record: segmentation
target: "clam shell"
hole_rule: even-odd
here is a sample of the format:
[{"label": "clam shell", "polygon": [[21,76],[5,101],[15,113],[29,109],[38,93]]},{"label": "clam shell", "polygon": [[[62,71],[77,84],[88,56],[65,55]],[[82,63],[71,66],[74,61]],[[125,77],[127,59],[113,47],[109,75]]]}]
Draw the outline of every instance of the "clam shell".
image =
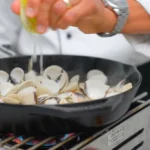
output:
[{"label": "clam shell", "polygon": [[54,98],[50,98],[52,99],[48,99],[43,103],[46,105],[54,105],[58,104],[57,100]]},{"label": "clam shell", "polygon": [[30,80],[35,81],[36,77],[37,76],[35,71],[32,70],[30,71],[29,72],[25,74],[25,81],[26,81]]},{"label": "clam shell", "polygon": [[104,85],[104,84],[100,82],[102,81],[92,80],[87,80],[85,83],[85,89],[87,97],[92,100],[104,98],[106,94],[107,90],[108,92],[109,86],[108,85]]},{"label": "clam shell", "polygon": [[67,103],[65,102],[68,101],[68,103],[77,103],[78,102],[78,98],[74,93],[70,92],[66,93],[64,93],[60,95],[57,96],[60,100],[59,104]]},{"label": "clam shell", "polygon": [[24,75],[25,77],[24,72],[21,68],[17,67],[18,68],[14,68],[11,72],[10,75],[11,79],[13,82],[13,83],[17,84],[22,82],[24,79]]},{"label": "clam shell", "polygon": [[41,82],[41,84],[48,88],[54,95],[58,93],[60,88],[59,85],[59,84],[52,80],[47,79],[43,79]]},{"label": "clam shell", "polygon": [[59,84],[60,90],[61,92],[62,88],[64,88],[67,83],[68,85],[68,76],[65,70],[64,70],[60,67],[56,65],[52,65],[54,66],[51,66],[45,69],[44,74],[43,72],[43,76],[49,79],[54,81]]},{"label": "clam shell", "polygon": [[20,98],[20,103],[26,105],[35,105],[37,102],[36,92],[36,88],[32,87],[27,87],[29,88],[26,88],[18,92],[19,100]]},{"label": "clam shell", "polygon": [[42,80],[47,79],[46,77],[42,76],[37,76],[35,80],[35,82],[40,84],[42,81]]},{"label": "clam shell", "polygon": [[36,88],[37,96],[39,96],[45,94],[50,95],[48,96],[53,96],[54,94],[45,86],[41,84],[37,84],[36,82]]},{"label": "clam shell", "polygon": [[18,95],[16,94],[13,94],[6,96],[17,100],[20,101],[20,99]]},{"label": "clam shell", "polygon": [[42,103],[46,102],[44,101],[46,100],[50,97],[49,96],[48,94],[44,94],[39,96],[38,97],[38,103],[42,104]]},{"label": "clam shell", "polygon": [[9,78],[9,76],[7,72],[0,70],[0,83],[8,82]]},{"label": "clam shell", "polygon": [[75,92],[80,93],[82,93],[80,94],[86,95],[85,89],[84,86],[85,88],[85,83],[80,83],[79,85],[79,89]]},{"label": "clam shell", "polygon": [[69,77],[68,76],[66,72],[64,71],[60,76],[60,77],[57,81],[56,79],[56,83],[58,83],[60,88],[60,91],[62,91],[62,89],[66,87],[68,84]]},{"label": "clam shell", "polygon": [[125,85],[126,79],[125,81],[124,79],[120,81],[115,87],[115,89],[116,91],[123,87]]},{"label": "clam shell", "polygon": [[122,87],[120,89],[116,89],[115,91],[121,93],[125,92],[129,90],[133,87],[132,84],[133,83],[128,83],[126,84]]},{"label": "clam shell", "polygon": [[61,99],[59,103],[60,104],[69,104],[70,102],[65,99]]},{"label": "clam shell", "polygon": [[49,67],[44,70],[43,75],[45,77],[51,80],[52,80],[56,81],[58,77],[59,77],[63,70],[62,68],[56,65],[53,65]]},{"label": "clam shell", "polygon": [[76,97],[78,103],[88,101],[90,100],[82,94],[80,93],[74,93],[74,94]]},{"label": "clam shell", "polygon": [[88,79],[91,80],[99,80],[100,81],[104,84],[106,84],[108,79],[106,78],[108,77],[103,74],[98,74],[100,75],[94,75]]},{"label": "clam shell", "polygon": [[85,83],[80,83],[79,86],[80,89],[84,90]]},{"label": "clam shell", "polygon": [[60,99],[59,105],[60,104],[65,104],[74,103],[78,103],[86,101],[87,99],[85,96],[79,93],[75,93],[70,92],[66,93],[65,93],[58,96]]},{"label": "clam shell", "polygon": [[8,82],[4,82],[6,83],[1,83],[0,86],[0,95],[5,96],[14,86],[14,85]]},{"label": "clam shell", "polygon": [[64,89],[63,88],[61,92],[63,93],[66,92],[76,92],[79,87],[79,85],[77,81],[73,82],[70,82]]},{"label": "clam shell", "polygon": [[106,93],[107,94],[115,92],[115,88],[114,87],[110,87]]},{"label": "clam shell", "polygon": [[11,104],[20,104],[20,102],[16,99],[9,97],[3,97],[2,99],[4,103]]},{"label": "clam shell", "polygon": [[79,82],[80,78],[80,76],[78,75],[73,76],[70,80],[70,82]]},{"label": "clam shell", "polygon": [[26,81],[21,84],[17,85],[15,85],[6,95],[16,94],[23,89],[27,88],[28,87],[36,87],[36,84],[32,81]]},{"label": "clam shell", "polygon": [[105,74],[101,71],[97,69],[94,69],[90,71],[87,73],[87,79],[89,79],[93,76],[98,75],[103,75]]},{"label": "clam shell", "polygon": [[74,99],[73,98],[73,93],[71,92],[66,92],[68,93],[64,93],[57,96],[60,100],[59,104],[63,104],[64,103],[65,104],[67,100],[67,103],[73,103]]},{"label": "clam shell", "polygon": [[106,97],[109,97],[114,96],[119,94],[121,94],[117,92],[114,92],[106,94],[105,98]]}]

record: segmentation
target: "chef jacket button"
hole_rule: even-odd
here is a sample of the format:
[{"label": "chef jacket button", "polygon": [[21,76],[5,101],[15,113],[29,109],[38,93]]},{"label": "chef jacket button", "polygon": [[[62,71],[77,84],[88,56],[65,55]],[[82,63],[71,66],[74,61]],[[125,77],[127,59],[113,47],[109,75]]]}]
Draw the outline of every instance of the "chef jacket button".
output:
[{"label": "chef jacket button", "polygon": [[72,39],[70,38],[72,37],[70,33],[68,33],[67,36],[68,39]]}]

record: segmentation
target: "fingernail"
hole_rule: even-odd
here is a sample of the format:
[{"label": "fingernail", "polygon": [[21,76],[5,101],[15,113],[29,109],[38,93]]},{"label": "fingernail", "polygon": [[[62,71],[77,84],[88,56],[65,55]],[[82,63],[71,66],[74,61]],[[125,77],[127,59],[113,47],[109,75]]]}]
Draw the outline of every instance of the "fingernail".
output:
[{"label": "fingernail", "polygon": [[28,7],[26,11],[26,15],[29,17],[33,17],[35,14],[35,10],[32,8]]},{"label": "fingernail", "polygon": [[44,33],[46,29],[43,25],[38,25],[37,27],[37,31],[40,33]]}]

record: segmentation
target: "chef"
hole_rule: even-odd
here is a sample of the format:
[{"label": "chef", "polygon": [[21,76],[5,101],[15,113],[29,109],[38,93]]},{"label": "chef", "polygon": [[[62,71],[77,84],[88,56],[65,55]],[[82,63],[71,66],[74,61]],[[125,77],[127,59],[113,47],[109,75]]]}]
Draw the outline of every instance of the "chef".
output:
[{"label": "chef", "polygon": [[[76,27],[69,26],[68,28],[64,29],[52,30],[54,29],[49,28],[47,32],[43,34],[36,39],[36,43],[42,48],[44,54],[59,54],[60,52],[63,54],[81,55],[92,56],[110,59],[132,64],[140,64],[149,61],[149,57],[145,56],[138,52],[134,50],[135,47],[137,51],[136,46],[133,48],[124,37],[124,36],[120,34],[111,36],[105,38],[96,34],[86,34]],[[0,51],[0,57],[8,57],[16,55],[33,55],[33,49],[35,38],[24,29],[20,21],[20,19],[17,15],[13,14],[10,8],[13,0],[1,0],[0,3]],[[139,7],[146,16],[147,12],[142,8],[141,4],[145,4],[143,0],[140,5],[137,1]],[[18,2],[13,2],[13,11],[15,8],[17,9]],[[59,48],[58,40],[62,42],[62,49]],[[36,50],[40,53],[40,47]],[[145,48],[141,47],[140,52]],[[60,35],[60,39],[58,39],[58,35]],[[138,13],[134,15],[139,15]]]}]

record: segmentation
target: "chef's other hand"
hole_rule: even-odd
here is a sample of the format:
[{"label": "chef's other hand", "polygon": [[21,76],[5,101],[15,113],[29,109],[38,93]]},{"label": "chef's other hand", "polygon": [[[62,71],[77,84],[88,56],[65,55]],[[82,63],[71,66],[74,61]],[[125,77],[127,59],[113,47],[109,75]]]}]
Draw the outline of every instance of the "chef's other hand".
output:
[{"label": "chef's other hand", "polygon": [[[94,33],[111,32],[113,29],[116,23],[117,18],[115,14],[110,10],[106,8],[101,0],[71,0],[69,1],[70,5],[70,7],[62,0],[28,0],[28,6],[26,10],[26,15],[29,17],[36,17],[37,19],[37,29],[38,31],[38,26],[40,26],[40,28],[39,32],[41,33],[41,28],[43,28],[43,31],[47,31],[45,29],[49,27],[53,29],[58,29],[56,28],[64,29],[68,28],[70,26],[74,26],[79,28],[82,32],[87,33]],[[12,6],[12,10],[16,13],[19,14],[20,4],[20,0],[15,0]]]}]

